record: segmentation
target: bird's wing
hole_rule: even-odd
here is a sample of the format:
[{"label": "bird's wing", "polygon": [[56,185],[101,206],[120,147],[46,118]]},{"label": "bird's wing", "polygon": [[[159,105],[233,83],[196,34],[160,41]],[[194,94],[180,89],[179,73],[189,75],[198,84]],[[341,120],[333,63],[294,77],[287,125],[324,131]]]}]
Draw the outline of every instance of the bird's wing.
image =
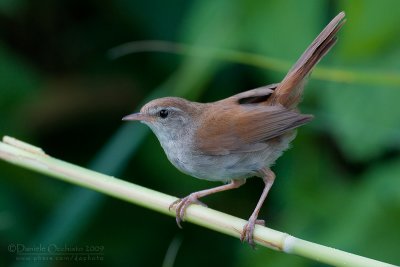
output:
[{"label": "bird's wing", "polygon": [[308,122],[312,119],[312,115],[303,115],[292,109],[288,109],[280,105],[270,106],[266,105],[262,100],[267,98],[271,93],[269,88],[259,88],[242,93],[218,102],[218,105],[211,105],[202,115],[202,121],[194,137],[198,152],[203,154],[214,155],[224,155],[234,153],[257,151],[266,147],[266,141],[281,135],[302,125]]},{"label": "bird's wing", "polygon": [[245,104],[258,103],[266,102],[271,95],[279,84],[272,84],[246,91],[232,96],[227,99],[218,102],[229,102],[241,104]]}]

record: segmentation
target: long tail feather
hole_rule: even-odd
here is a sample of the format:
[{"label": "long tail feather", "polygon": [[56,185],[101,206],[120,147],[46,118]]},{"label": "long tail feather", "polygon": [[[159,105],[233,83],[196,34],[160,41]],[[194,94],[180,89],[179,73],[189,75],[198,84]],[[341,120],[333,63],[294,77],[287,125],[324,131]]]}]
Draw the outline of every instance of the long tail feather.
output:
[{"label": "long tail feather", "polygon": [[346,13],[340,12],[324,29],[311,44],[289,71],[281,83],[277,87],[271,98],[271,103],[279,103],[288,108],[294,108],[301,100],[303,90],[307,77],[310,73],[315,65],[324,57],[335,44],[337,39],[336,34],[338,32],[345,22],[344,18]]}]

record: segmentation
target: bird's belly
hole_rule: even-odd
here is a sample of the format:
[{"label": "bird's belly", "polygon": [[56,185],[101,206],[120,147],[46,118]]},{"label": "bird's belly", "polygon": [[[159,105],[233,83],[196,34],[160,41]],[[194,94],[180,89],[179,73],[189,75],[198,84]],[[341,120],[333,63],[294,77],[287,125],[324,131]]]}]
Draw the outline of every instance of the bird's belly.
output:
[{"label": "bird's belly", "polygon": [[242,179],[258,175],[259,170],[263,168],[268,167],[273,164],[276,158],[280,156],[275,154],[272,150],[263,150],[256,152],[242,153],[223,155],[205,155],[187,154],[183,157],[168,157],[174,166],[183,172],[197,178],[213,181],[221,181],[226,182],[233,179]]},{"label": "bird's belly", "polygon": [[240,155],[218,156],[195,155],[191,155],[184,158],[170,158],[170,159],[174,166],[183,172],[197,178],[213,181],[228,181],[232,179],[252,176],[265,164],[257,164],[257,162],[241,162]]},{"label": "bird's belly", "polygon": [[261,169],[270,167],[281,154],[289,147],[289,143],[295,138],[295,132],[290,133],[286,134],[285,138],[278,138],[273,141],[269,141],[267,147],[258,151],[234,153],[223,155],[207,155],[196,153],[195,151],[182,149],[170,149],[164,150],[169,152],[174,151],[179,151],[179,153],[167,153],[167,156],[173,165],[181,171],[196,178],[213,181],[221,181],[226,182],[233,179],[242,179],[258,175]]}]

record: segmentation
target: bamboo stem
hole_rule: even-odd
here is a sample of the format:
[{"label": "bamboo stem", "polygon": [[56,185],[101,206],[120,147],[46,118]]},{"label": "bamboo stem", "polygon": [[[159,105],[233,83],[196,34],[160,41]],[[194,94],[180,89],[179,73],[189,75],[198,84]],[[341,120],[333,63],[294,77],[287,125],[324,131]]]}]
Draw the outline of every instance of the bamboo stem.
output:
[{"label": "bamboo stem", "polygon": [[[12,138],[6,137],[0,143],[0,158],[13,164],[38,172],[43,173],[61,180],[98,191],[103,193],[171,216],[175,216],[174,211],[169,211],[168,207],[176,198],[141,186],[137,185],[56,159],[47,155],[41,149]],[[257,225],[254,234],[255,241],[260,245],[264,246],[290,254],[293,254],[316,260],[323,263],[338,266],[362,266],[366,267],[389,266],[393,265],[381,262],[310,242],[297,238],[285,233]],[[197,205],[192,205],[187,209],[186,220],[188,221],[231,236],[239,238],[243,227],[246,221],[242,219],[208,208]]]}]

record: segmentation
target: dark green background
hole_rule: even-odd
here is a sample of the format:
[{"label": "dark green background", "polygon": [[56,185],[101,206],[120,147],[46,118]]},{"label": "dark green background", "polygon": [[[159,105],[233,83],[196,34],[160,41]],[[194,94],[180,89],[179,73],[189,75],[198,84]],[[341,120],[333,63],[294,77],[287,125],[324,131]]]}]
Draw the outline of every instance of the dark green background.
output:
[{"label": "dark green background", "polygon": [[[56,1],[1,0],[0,8],[0,134],[13,136],[41,147],[50,155],[84,166],[175,196],[184,196],[194,191],[219,185],[183,175],[168,162],[154,135],[148,132],[145,125],[121,123],[122,116],[138,109],[145,98],[153,94],[182,96],[199,101],[214,101],[245,90],[280,81],[284,72],[221,60],[215,51],[204,57],[152,52],[133,54],[114,60],[107,57],[109,49],[129,41],[153,39],[180,42],[203,47],[244,51],[293,63],[324,26],[341,10],[346,10],[348,21],[339,35],[339,42],[320,65],[338,71],[347,71],[329,80],[311,77],[300,109],[317,117],[313,122],[301,128],[292,148],[279,159],[273,169],[278,177],[260,214],[270,227],[305,239],[390,263],[400,264],[400,106],[400,2],[395,0],[373,1],[286,0],[282,1],[203,1],[135,1],[131,0],[95,1],[60,0]],[[261,248],[254,250],[233,238],[186,223],[183,230],[178,229],[173,218],[0,162],[0,266],[161,266],[169,246],[174,239],[182,242],[173,266],[324,266],[310,260]],[[56,261],[24,262],[16,260],[16,255],[7,251],[10,244],[71,246],[100,245],[105,247],[103,261],[83,262]],[[260,179],[252,179],[242,188],[203,199],[210,207],[244,218],[249,218],[264,185]],[[357,77],[345,78],[348,72]]]}]

